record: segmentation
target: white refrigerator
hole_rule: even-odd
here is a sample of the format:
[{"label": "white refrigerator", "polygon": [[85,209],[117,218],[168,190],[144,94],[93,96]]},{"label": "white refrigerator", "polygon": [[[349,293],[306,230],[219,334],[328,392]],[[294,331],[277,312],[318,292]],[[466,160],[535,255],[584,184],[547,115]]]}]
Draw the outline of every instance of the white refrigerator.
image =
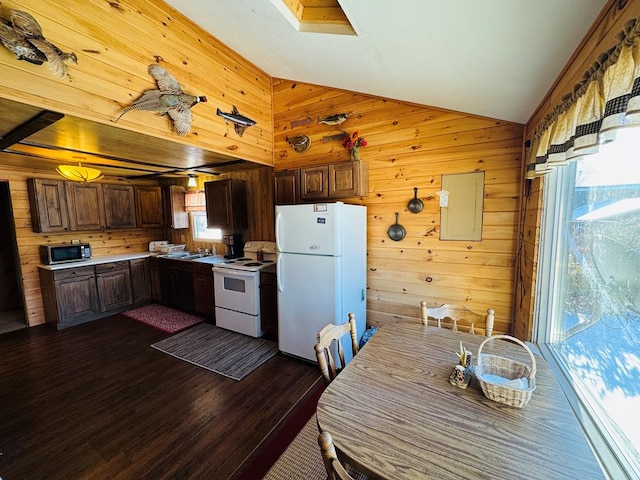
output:
[{"label": "white refrigerator", "polygon": [[[316,362],[314,346],[319,331],[329,323],[343,323],[348,321],[348,313],[355,313],[359,342],[366,328],[366,206],[332,203],[276,206],[276,244],[278,252],[277,265],[278,300],[278,347],[283,353]],[[347,362],[352,358],[349,336],[343,342]]]}]

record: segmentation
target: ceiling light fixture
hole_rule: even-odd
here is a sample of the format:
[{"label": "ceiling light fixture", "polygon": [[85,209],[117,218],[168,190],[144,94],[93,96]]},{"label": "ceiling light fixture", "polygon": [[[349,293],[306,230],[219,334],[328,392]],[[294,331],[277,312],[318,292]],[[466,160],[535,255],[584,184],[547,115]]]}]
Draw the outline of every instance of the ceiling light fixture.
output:
[{"label": "ceiling light fixture", "polygon": [[197,187],[197,183],[196,179],[198,177],[194,174],[189,174],[188,187]]},{"label": "ceiling light fixture", "polygon": [[78,165],[59,165],[57,168],[57,172],[62,176],[69,180],[87,183],[96,181],[102,179],[103,175],[101,171],[97,169],[82,166],[80,161],[78,161]]}]

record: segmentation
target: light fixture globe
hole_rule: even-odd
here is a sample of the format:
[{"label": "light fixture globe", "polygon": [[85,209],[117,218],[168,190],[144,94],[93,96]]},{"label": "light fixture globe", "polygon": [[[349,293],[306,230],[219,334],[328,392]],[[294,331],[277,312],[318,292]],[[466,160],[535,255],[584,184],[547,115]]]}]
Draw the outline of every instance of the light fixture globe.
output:
[{"label": "light fixture globe", "polygon": [[103,178],[103,174],[100,170],[88,167],[83,167],[79,161],[77,165],[59,165],[57,168],[57,172],[62,176],[69,180],[80,182],[85,182],[85,183],[97,181]]}]

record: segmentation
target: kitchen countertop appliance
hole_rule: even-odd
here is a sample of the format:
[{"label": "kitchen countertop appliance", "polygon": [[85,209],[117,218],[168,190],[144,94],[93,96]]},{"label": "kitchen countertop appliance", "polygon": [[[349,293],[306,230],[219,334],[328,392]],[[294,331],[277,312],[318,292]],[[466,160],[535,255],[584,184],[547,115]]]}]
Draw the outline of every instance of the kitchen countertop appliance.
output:
[{"label": "kitchen countertop appliance", "polygon": [[[279,349],[284,353],[316,362],[314,347],[318,332],[328,323],[343,323],[348,321],[348,313],[355,313],[359,342],[366,328],[366,207],[338,202],[317,204],[276,206],[277,283],[278,287],[278,337]],[[346,362],[351,358],[350,339],[343,339]]]},{"label": "kitchen countertop appliance", "polygon": [[223,235],[223,243],[226,247],[225,257],[232,259],[239,258],[243,257],[243,253],[242,246],[243,239],[242,234],[233,234],[229,235]]},{"label": "kitchen countertop appliance", "polygon": [[257,338],[264,334],[261,328],[260,305],[260,270],[276,264],[277,255],[275,242],[265,241],[252,241],[244,244],[244,256],[239,258],[232,258],[213,266],[214,282],[216,326]]}]

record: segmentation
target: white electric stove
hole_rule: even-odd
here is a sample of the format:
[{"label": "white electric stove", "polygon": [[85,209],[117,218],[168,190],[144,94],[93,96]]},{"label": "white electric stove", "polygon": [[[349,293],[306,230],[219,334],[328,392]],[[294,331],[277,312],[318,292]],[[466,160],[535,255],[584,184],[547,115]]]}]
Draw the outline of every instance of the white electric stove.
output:
[{"label": "white electric stove", "polygon": [[261,337],[264,333],[261,328],[259,286],[260,288],[260,270],[275,264],[277,256],[276,243],[268,241],[251,241],[244,244],[244,257],[233,259],[217,264],[213,267],[214,279],[216,326],[254,337]]}]

